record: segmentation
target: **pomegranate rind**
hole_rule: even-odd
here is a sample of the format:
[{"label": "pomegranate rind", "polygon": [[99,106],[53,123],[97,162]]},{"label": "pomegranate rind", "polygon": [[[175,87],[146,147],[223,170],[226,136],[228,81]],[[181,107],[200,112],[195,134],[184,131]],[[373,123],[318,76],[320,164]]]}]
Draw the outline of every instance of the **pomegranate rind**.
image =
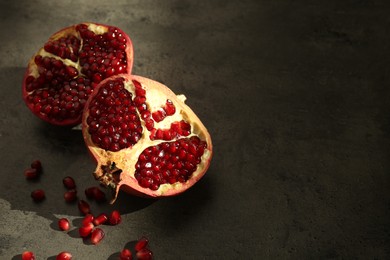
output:
[{"label": "pomegranate rind", "polygon": [[[82,128],[84,139],[90,153],[97,163],[97,166],[94,175],[103,185],[110,186],[113,190],[113,203],[118,195],[119,189],[136,196],[156,198],[159,197],[165,197],[177,195],[185,191],[191,187],[201,179],[209,168],[213,152],[213,148],[211,138],[209,132],[198,117],[189,106],[184,103],[185,98],[181,95],[178,96],[166,86],[159,82],[140,76],[123,74],[110,77],[101,82],[89,98],[84,108],[82,124]],[[146,147],[157,145],[167,141],[159,140],[150,140],[149,133],[144,125],[144,121],[142,121],[144,131],[140,141],[130,148],[123,149],[117,152],[112,152],[101,148],[94,144],[88,131],[87,119],[89,115],[88,107],[98,92],[97,89],[108,82],[108,81],[120,78],[124,79],[126,89],[133,93],[135,92],[133,80],[138,81],[146,91],[146,103],[151,99],[151,95],[160,100],[156,107],[164,103],[168,99],[172,100],[176,107],[176,111],[177,117],[173,116],[171,120],[175,120],[178,118],[187,120],[191,124],[192,130],[191,135],[186,137],[197,136],[208,144],[201,159],[201,163],[197,165],[197,168],[186,182],[177,182],[173,184],[163,184],[156,190],[141,187],[134,176],[135,166],[139,156]],[[108,168],[111,168],[113,172],[120,172],[120,178],[115,182],[112,181],[112,177],[104,178]],[[152,105],[151,110],[155,109]],[[171,141],[178,140],[178,138]]]},{"label": "pomegranate rind", "polygon": [[[37,66],[34,60],[37,55],[41,55],[45,56],[54,57],[59,60],[63,61],[65,65],[70,65],[75,66],[80,73],[80,66],[78,62],[73,62],[68,59],[63,59],[53,54],[46,52],[42,46],[30,59],[22,81],[22,96],[25,103],[28,108],[38,117],[44,121],[54,125],[65,126],[74,126],[80,124],[82,119],[82,112],[78,116],[70,119],[57,120],[50,118],[44,113],[34,113],[34,104],[27,101],[28,97],[31,93],[26,90],[26,81],[28,77],[32,75],[37,76]],[[131,74],[133,63],[134,55],[132,42],[130,38],[124,31],[119,28],[114,26],[97,23],[87,22],[73,25],[64,28],[51,35],[46,42],[53,41],[65,36],[69,36],[73,35],[80,39],[82,38],[77,31],[76,27],[80,25],[84,24],[88,26],[96,26],[100,31],[104,30],[108,30],[108,28],[113,27],[117,29],[125,37],[126,41],[126,47],[124,51],[126,54],[127,60],[127,64],[126,71],[121,72],[124,73]],[[80,47],[81,49],[82,42]]]}]

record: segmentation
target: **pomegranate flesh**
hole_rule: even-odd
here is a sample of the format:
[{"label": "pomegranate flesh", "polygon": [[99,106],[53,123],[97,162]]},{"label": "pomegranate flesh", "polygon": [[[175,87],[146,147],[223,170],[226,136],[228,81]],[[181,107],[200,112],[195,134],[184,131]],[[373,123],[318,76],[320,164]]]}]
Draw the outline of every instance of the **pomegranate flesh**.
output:
[{"label": "pomegranate flesh", "polygon": [[112,188],[114,196],[113,202],[117,196],[120,189],[133,194],[148,197],[160,197],[176,195],[186,190],[195,184],[205,173],[209,166],[212,155],[212,147],[211,138],[206,128],[192,110],[184,103],[185,97],[181,95],[177,96],[166,86],[158,82],[143,77],[123,74],[110,77],[99,84],[87,102],[83,114],[82,128],[84,139],[91,153],[98,164],[93,176],[105,186]]},{"label": "pomegranate flesh", "polygon": [[133,48],[132,43],[128,35],[118,28],[107,25],[91,23],[82,23],[67,27],[52,35],[44,45],[30,60],[22,84],[23,97],[29,109],[40,118],[52,124],[59,125],[78,125],[81,121],[83,108],[88,98],[98,83],[109,76],[124,73],[131,73],[133,61]]}]

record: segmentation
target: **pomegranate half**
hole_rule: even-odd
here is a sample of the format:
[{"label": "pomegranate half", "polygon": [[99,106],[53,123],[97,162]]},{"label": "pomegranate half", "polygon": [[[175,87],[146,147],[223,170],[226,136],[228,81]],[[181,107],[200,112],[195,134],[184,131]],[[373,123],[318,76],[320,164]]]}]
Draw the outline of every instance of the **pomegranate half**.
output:
[{"label": "pomegranate half", "polygon": [[205,173],[209,167],[212,156],[212,145],[211,138],[207,130],[195,113],[184,102],[186,98],[182,95],[176,96],[169,88],[158,82],[139,76],[122,74],[110,77],[101,82],[89,98],[84,109],[82,123],[82,129],[85,142],[90,152],[97,162],[97,167],[94,173],[94,177],[107,187],[111,188],[114,202],[120,189],[132,194],[147,197],[160,197],[177,195],[194,185]]},{"label": "pomegranate half", "polygon": [[30,110],[40,118],[52,124],[59,125],[75,125],[81,123],[82,111],[89,96],[98,83],[110,76],[125,73],[131,73],[133,61],[133,47],[129,36],[117,27],[93,23],[82,23],[67,27],[52,35],[44,45],[29,61],[22,85],[23,99]]}]

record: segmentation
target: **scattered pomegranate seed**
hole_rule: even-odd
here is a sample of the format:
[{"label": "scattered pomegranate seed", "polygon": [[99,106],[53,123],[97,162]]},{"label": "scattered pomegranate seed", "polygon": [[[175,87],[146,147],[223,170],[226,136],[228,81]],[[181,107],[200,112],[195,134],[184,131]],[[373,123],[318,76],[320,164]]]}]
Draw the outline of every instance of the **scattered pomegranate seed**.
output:
[{"label": "scattered pomegranate seed", "polygon": [[89,199],[93,199],[100,203],[100,202],[104,202],[106,200],[106,196],[105,194],[99,187],[93,186],[94,187],[90,187],[85,190],[85,194]]},{"label": "scattered pomegranate seed", "polygon": [[104,213],[101,214],[95,218],[94,217],[93,224],[96,226],[101,225],[107,222],[108,220],[108,216]]},{"label": "scattered pomegranate seed", "polygon": [[78,207],[81,213],[85,215],[90,213],[90,207],[89,203],[83,200],[79,200],[78,205]]},{"label": "scattered pomegranate seed", "polygon": [[64,200],[68,203],[74,202],[77,198],[77,191],[74,189],[67,191],[64,193]]},{"label": "scattered pomegranate seed", "polygon": [[120,254],[120,260],[132,260],[132,254],[130,250],[128,249],[123,249]]},{"label": "scattered pomegranate seed", "polygon": [[148,260],[152,259],[153,255],[152,251],[146,248],[145,248],[141,250],[136,253],[137,259],[138,260]]},{"label": "scattered pomegranate seed", "polygon": [[84,238],[88,237],[91,233],[94,227],[95,226],[91,223],[84,225],[83,226],[79,228],[79,235]]},{"label": "scattered pomegranate seed", "polygon": [[63,178],[63,182],[64,186],[68,189],[74,189],[76,186],[75,182],[73,178],[69,176],[67,176]]},{"label": "scattered pomegranate seed", "polygon": [[149,240],[145,237],[141,237],[137,242],[135,245],[135,249],[136,251],[140,251],[145,248],[147,247]]},{"label": "scattered pomegranate seed", "polygon": [[90,225],[88,224],[93,223],[94,217],[92,214],[87,214],[83,219],[82,224],[83,226]]},{"label": "scattered pomegranate seed", "polygon": [[121,216],[118,210],[113,210],[115,211],[112,211],[109,217],[109,223],[112,225],[116,225],[120,223],[121,221]]},{"label": "scattered pomegranate seed", "polygon": [[92,232],[91,237],[91,243],[95,245],[97,244],[104,238],[105,234],[103,230],[99,228],[95,228]]},{"label": "scattered pomegranate seed", "polygon": [[64,231],[68,231],[70,227],[70,223],[69,223],[68,219],[64,218],[62,218],[58,220],[58,225],[60,230]]},{"label": "scattered pomegranate seed", "polygon": [[71,253],[67,252],[64,251],[64,252],[59,253],[56,258],[56,260],[71,260],[72,258],[72,257]]},{"label": "scattered pomegranate seed", "polygon": [[22,260],[35,260],[35,256],[33,252],[30,251],[26,251],[22,253]]},{"label": "scattered pomegranate seed", "polygon": [[42,165],[40,160],[34,160],[31,164],[31,168],[36,169],[38,173],[41,173],[42,169]]},{"label": "scattered pomegranate seed", "polygon": [[33,168],[29,168],[24,171],[24,176],[25,174],[26,179],[30,180],[37,179],[39,176],[37,169]]},{"label": "scattered pomegranate seed", "polygon": [[36,202],[39,202],[44,200],[45,198],[45,192],[41,189],[36,189],[38,190],[34,190],[31,194],[32,199]]}]

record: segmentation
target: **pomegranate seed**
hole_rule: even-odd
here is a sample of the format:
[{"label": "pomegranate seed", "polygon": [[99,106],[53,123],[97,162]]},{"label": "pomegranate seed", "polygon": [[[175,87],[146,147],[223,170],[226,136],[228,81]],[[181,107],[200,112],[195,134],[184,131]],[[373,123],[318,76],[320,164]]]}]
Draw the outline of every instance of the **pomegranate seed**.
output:
[{"label": "pomegranate seed", "polygon": [[91,237],[91,243],[95,245],[97,244],[104,238],[105,234],[103,230],[99,228],[95,228],[92,232]]},{"label": "pomegranate seed", "polygon": [[84,238],[88,237],[91,233],[94,227],[95,226],[91,223],[84,225],[83,226],[79,228],[79,235]]},{"label": "pomegranate seed", "polygon": [[128,249],[123,249],[120,254],[120,260],[132,260],[132,254],[130,250]]},{"label": "pomegranate seed", "polygon": [[100,187],[92,186],[94,187],[90,187],[85,190],[85,195],[86,193],[87,198],[96,200],[98,202],[104,202],[106,200],[106,196],[104,192],[100,189],[98,188]]},{"label": "pomegranate seed", "polygon": [[83,219],[82,224],[84,226],[90,225],[88,224],[93,223],[94,217],[92,214],[88,214],[86,215],[85,216]]},{"label": "pomegranate seed", "polygon": [[40,173],[42,169],[42,165],[40,160],[34,160],[31,164],[31,168],[36,169],[38,173]]},{"label": "pomegranate seed", "polygon": [[35,256],[33,252],[30,251],[26,251],[22,253],[22,260],[35,260]]},{"label": "pomegranate seed", "polygon": [[76,186],[75,182],[73,178],[69,176],[65,177],[63,179],[63,183],[65,187],[65,188],[70,189],[74,189]]},{"label": "pomegranate seed", "polygon": [[78,205],[79,210],[82,214],[86,215],[86,214],[90,213],[90,207],[89,203],[83,200],[79,200]]},{"label": "pomegranate seed", "polygon": [[101,214],[95,218],[94,217],[93,224],[96,226],[101,225],[107,222],[108,220],[108,216],[104,213]]},{"label": "pomegranate seed", "polygon": [[45,192],[41,189],[36,189],[38,190],[34,190],[31,194],[32,199],[36,202],[39,202],[44,200],[45,198]]},{"label": "pomegranate seed", "polygon": [[146,248],[143,248],[143,249],[139,251],[136,253],[137,259],[138,260],[148,260],[152,259],[153,255],[152,251]]},{"label": "pomegranate seed", "polygon": [[37,169],[33,168],[29,168],[24,171],[24,176],[25,174],[26,179],[30,180],[37,179],[39,176]]},{"label": "pomegranate seed", "polygon": [[64,252],[66,251],[59,253],[56,258],[56,260],[71,260],[72,258],[72,254],[68,252]]},{"label": "pomegranate seed", "polygon": [[68,219],[64,218],[62,218],[58,220],[58,225],[60,230],[64,231],[68,231],[70,227],[70,223],[69,223]]},{"label": "pomegranate seed", "polygon": [[121,216],[118,210],[113,210],[115,211],[112,211],[109,217],[109,223],[112,225],[116,225],[120,223],[121,221]]},{"label": "pomegranate seed", "polygon": [[64,193],[64,200],[68,203],[70,203],[76,201],[77,197],[77,191],[74,189],[67,191]]},{"label": "pomegranate seed", "polygon": [[138,251],[142,250],[142,249],[146,248],[146,245],[147,247],[149,240],[145,237],[143,237],[139,239],[135,245],[135,250]]}]

